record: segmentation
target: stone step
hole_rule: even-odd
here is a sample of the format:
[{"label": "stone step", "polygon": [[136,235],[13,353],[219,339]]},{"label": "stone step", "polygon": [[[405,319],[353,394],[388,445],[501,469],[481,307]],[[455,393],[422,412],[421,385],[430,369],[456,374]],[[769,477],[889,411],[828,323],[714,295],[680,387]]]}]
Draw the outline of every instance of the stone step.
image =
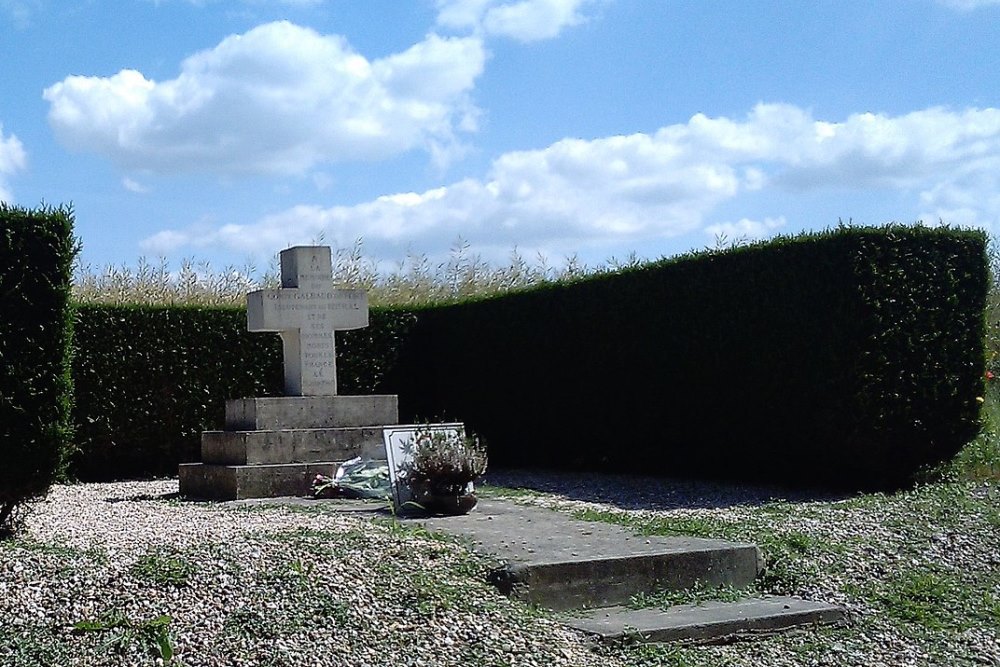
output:
[{"label": "stone step", "polygon": [[490,577],[502,593],[558,611],[563,610],[626,604],[634,595],[660,590],[682,590],[698,585],[712,587],[724,584],[740,589],[752,582],[763,565],[756,545],[689,537],[638,536],[620,526],[605,523],[581,521],[551,510],[508,502],[485,499],[467,516],[418,519],[429,529],[468,538],[477,550],[491,554],[502,562]]},{"label": "stone step", "polygon": [[679,605],[663,609],[634,609],[618,606],[592,609],[565,615],[560,619],[564,624],[597,636],[602,641],[630,639],[646,643],[660,642],[719,643],[750,636],[774,633],[797,627],[845,622],[844,609],[833,605],[787,597],[768,597],[764,598],[749,598],[733,602],[709,601],[698,604]]},{"label": "stone step", "polygon": [[353,427],[398,424],[398,397],[394,395],[369,395],[359,396],[338,395],[334,396],[300,396],[262,397],[226,400],[225,419],[225,431],[237,431]]},{"label": "stone step", "polygon": [[318,474],[333,477],[341,462],[314,462],[291,464],[233,466],[198,463],[179,464],[179,490],[181,495],[193,499],[216,500],[234,500],[288,496],[309,496],[313,479]]},{"label": "stone step", "polygon": [[357,427],[270,430],[260,431],[207,431],[202,433],[201,448],[202,462],[209,464],[236,465],[279,464],[342,461],[359,456],[374,459],[386,459],[383,431],[381,426]]}]

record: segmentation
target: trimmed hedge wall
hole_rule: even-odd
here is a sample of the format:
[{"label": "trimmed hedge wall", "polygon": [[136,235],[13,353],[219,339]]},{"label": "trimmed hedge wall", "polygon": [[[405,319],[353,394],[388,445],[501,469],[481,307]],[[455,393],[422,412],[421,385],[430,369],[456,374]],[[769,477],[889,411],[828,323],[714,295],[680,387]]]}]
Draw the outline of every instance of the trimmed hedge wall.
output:
[{"label": "trimmed hedge wall", "polygon": [[[280,336],[246,332],[246,309],[211,307],[171,307],[83,305],[76,307],[76,337],[78,349],[74,362],[77,398],[74,412],[79,450],[72,464],[75,475],[84,481],[176,475],[178,462],[200,461],[200,432],[224,425],[224,399],[282,394],[283,380]],[[382,314],[376,311],[371,314],[372,327],[337,334],[338,377],[343,393],[371,393],[393,357],[392,345],[413,318],[402,314]]]},{"label": "trimmed hedge wall", "polygon": [[980,232],[894,226],[887,228],[845,228],[716,253],[665,261],[638,269],[486,300],[423,310],[385,389],[398,392],[405,416],[461,418],[488,441],[493,466],[592,468],[874,488],[902,485],[921,466],[948,459],[977,433],[983,369],[984,306],[988,284],[985,235]]},{"label": "trimmed hedge wall", "polygon": [[[720,252],[683,257],[630,270],[488,299],[421,309],[373,309],[369,328],[337,334],[338,378],[343,393],[399,393],[402,420],[461,419],[488,441],[493,466],[612,469],[669,475],[690,475],[871,488],[903,485],[919,467],[948,459],[977,433],[983,369],[984,308],[988,283],[985,234],[941,228],[892,226],[887,228],[844,228]],[[281,393],[281,350],[278,336],[246,333],[244,309],[82,306],[77,309],[76,418],[80,451],[74,468],[82,480],[176,474],[177,462],[199,460],[199,431],[222,426],[225,398]]]},{"label": "trimmed hedge wall", "polygon": [[70,208],[47,208],[31,211],[0,202],[0,462],[0,533],[11,530],[20,504],[44,495],[63,470],[72,439],[70,359],[72,332],[69,304],[71,267],[78,248],[72,234],[73,214]]}]

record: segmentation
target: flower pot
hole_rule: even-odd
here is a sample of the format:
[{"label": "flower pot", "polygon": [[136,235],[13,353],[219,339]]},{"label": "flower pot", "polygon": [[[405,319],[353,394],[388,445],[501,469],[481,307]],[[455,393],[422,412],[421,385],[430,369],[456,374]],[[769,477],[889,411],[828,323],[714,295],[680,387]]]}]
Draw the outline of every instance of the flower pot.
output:
[{"label": "flower pot", "polygon": [[424,493],[415,498],[416,502],[422,506],[429,514],[458,515],[466,514],[476,506],[478,500],[474,491],[464,491],[460,493]]}]

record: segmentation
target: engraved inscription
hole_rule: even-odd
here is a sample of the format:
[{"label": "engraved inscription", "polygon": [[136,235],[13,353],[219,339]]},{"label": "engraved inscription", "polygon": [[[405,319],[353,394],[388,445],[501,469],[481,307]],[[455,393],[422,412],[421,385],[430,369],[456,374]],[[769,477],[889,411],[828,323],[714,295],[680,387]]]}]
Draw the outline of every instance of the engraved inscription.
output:
[{"label": "engraved inscription", "polygon": [[257,291],[248,294],[248,331],[280,332],[283,343],[286,393],[290,395],[333,395],[337,394],[334,331],[368,326],[367,294],[360,290],[333,289],[329,247],[294,247],[281,252],[282,289]]}]

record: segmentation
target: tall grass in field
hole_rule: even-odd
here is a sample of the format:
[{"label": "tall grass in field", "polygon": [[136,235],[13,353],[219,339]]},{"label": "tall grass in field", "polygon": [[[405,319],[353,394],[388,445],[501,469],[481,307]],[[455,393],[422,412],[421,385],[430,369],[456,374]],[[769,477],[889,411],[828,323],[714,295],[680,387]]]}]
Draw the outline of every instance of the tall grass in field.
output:
[{"label": "tall grass in field", "polygon": [[[634,253],[623,260],[614,259],[590,268],[574,256],[557,268],[542,256],[529,260],[516,250],[511,251],[506,265],[494,265],[471,252],[468,244],[460,241],[453,246],[446,261],[434,263],[425,254],[411,253],[388,271],[380,271],[377,262],[365,256],[361,240],[349,248],[335,248],[332,256],[334,281],[337,286],[366,289],[371,305],[405,305],[443,302],[498,294],[548,282],[573,280],[588,274],[619,270],[640,263]],[[243,305],[247,291],[278,286],[280,279],[276,260],[264,272],[252,264],[214,269],[209,263],[185,259],[179,271],[171,272],[164,257],[154,263],[143,257],[135,266],[108,266],[98,270],[88,264],[76,267],[73,298],[80,303],[171,305]]]}]

